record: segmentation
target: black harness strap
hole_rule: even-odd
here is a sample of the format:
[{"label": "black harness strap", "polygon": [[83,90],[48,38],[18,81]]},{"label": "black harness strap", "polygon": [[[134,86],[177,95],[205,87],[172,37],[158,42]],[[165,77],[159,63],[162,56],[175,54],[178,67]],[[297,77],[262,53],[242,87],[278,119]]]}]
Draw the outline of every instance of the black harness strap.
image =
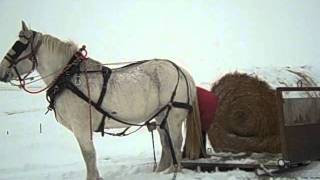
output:
[{"label": "black harness strap", "polygon": [[66,83],[66,84],[65,88],[69,89],[71,91],[79,97],[88,103],[89,103],[93,106],[94,106],[96,110],[105,115],[109,117],[112,117],[109,113],[105,111],[99,106],[98,105],[98,104],[92,101],[90,101],[90,99],[81,91],[74,85],[71,83]]},{"label": "black harness strap", "polygon": [[102,104],[104,97],[106,93],[108,81],[110,77],[111,73],[109,73],[107,72],[111,70],[110,69],[104,66],[102,66],[103,80],[103,84],[100,95],[99,99],[97,103],[97,106],[100,106]]},{"label": "black harness strap", "polygon": [[101,136],[103,137],[105,133],[104,128],[105,130],[104,126],[105,128],[105,122],[106,116],[107,115],[103,114],[101,120],[101,121],[98,128],[96,128],[98,129],[94,131],[97,132],[101,132]]},{"label": "black harness strap", "polygon": [[172,106],[178,108],[180,108],[188,110],[189,112],[193,110],[193,108],[190,104],[182,102],[178,102],[174,101],[173,103],[172,101]]},{"label": "black harness strap", "polygon": [[160,125],[160,128],[164,130],[167,136],[168,137],[170,150],[174,166],[178,164],[177,160],[173,146],[173,145],[170,134],[168,129],[169,127],[167,125],[167,119],[170,111],[172,107],[173,106],[167,106],[167,110],[164,118]]},{"label": "black harness strap", "polygon": [[[107,72],[111,70],[110,69],[104,66],[102,67],[103,79],[103,85],[101,91],[100,96],[96,105],[100,107],[103,101],[105,94],[106,94],[107,86],[111,73],[109,73]],[[103,137],[105,133],[104,129],[105,125],[105,120],[107,115],[104,113],[102,113],[103,115],[99,126],[97,130],[94,131],[97,132],[101,132],[101,134]]]}]

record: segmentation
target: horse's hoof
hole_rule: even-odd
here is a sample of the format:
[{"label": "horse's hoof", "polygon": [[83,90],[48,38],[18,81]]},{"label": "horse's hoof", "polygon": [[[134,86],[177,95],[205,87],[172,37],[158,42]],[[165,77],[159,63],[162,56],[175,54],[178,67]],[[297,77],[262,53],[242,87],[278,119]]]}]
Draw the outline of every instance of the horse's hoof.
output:
[{"label": "horse's hoof", "polygon": [[164,171],[163,170],[164,174],[168,174],[177,172],[181,172],[182,170],[181,165],[177,166],[175,166],[171,165],[169,168]]},{"label": "horse's hoof", "polygon": [[[93,178],[96,180],[105,180],[101,177],[97,177],[99,178]],[[87,180],[89,180],[88,178]]]},{"label": "horse's hoof", "polygon": [[158,166],[155,171],[156,172],[158,173],[163,171],[167,169],[169,167],[164,167]]}]

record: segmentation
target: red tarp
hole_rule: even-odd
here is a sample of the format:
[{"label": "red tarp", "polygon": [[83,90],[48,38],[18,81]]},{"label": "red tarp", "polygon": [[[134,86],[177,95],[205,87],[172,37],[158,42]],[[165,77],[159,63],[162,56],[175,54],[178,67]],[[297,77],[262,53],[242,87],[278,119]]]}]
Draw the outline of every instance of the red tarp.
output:
[{"label": "red tarp", "polygon": [[197,92],[199,108],[200,114],[202,131],[208,131],[212,122],[213,122],[214,116],[217,108],[218,102],[218,97],[212,92],[211,92],[199,87],[197,87]]}]

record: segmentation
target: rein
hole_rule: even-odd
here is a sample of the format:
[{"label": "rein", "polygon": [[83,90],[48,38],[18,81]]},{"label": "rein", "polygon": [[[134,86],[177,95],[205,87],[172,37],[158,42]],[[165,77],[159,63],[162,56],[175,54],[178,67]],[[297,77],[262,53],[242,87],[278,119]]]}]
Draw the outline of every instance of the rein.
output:
[{"label": "rein", "polygon": [[[40,77],[40,75],[31,77],[27,77],[34,71],[35,67],[22,78],[21,77],[17,70],[18,69],[14,67],[16,72],[18,76],[19,85],[10,82],[11,85],[16,86],[31,94],[37,94],[49,89],[50,88],[53,86],[59,77],[61,75],[69,69],[73,64],[68,63],[65,67],[47,75],[43,77],[33,80],[34,78]],[[41,80],[48,78],[57,74],[58,73],[59,73],[54,79],[54,80],[50,82],[47,86],[39,90],[35,91],[30,91],[30,90],[26,88],[26,85],[32,84]],[[81,48],[74,54],[75,58],[76,58],[82,61],[87,62],[88,57],[87,56],[88,53],[87,52],[85,48],[85,46],[84,46]],[[22,58],[19,59],[19,62],[29,57],[30,55],[28,57]],[[29,79],[33,81],[29,82],[26,82],[26,80],[30,80]],[[36,58],[35,54],[31,55]]]}]

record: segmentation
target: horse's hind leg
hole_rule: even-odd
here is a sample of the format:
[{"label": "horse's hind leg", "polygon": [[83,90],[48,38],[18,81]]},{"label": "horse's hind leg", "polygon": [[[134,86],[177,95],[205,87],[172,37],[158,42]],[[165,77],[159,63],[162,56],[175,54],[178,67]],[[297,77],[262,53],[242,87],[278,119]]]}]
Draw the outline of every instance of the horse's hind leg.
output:
[{"label": "horse's hind leg", "polygon": [[156,171],[156,172],[160,172],[170,167],[171,163],[171,153],[169,148],[168,137],[167,137],[165,132],[162,128],[161,130],[158,126],[158,130],[160,137],[162,148],[161,158],[157,168]]},{"label": "horse's hind leg", "polygon": [[96,152],[94,147],[93,142],[90,138],[90,135],[86,135],[90,133],[83,132],[80,134],[75,133],[75,135],[81,149],[82,154],[86,165],[87,173],[87,180],[102,180],[104,179],[100,177],[97,167],[96,160]]},{"label": "horse's hind leg", "polygon": [[[178,164],[176,165],[180,166],[181,156],[181,148],[183,139],[182,134],[182,124],[183,120],[186,118],[188,112],[184,109],[172,108],[168,115],[167,122],[165,127],[168,132],[169,133],[176,159]],[[170,171],[174,170],[173,163],[173,161],[171,151],[168,135],[164,129],[160,129],[158,130],[160,135],[162,146],[162,153],[160,162],[157,171],[162,171],[170,167],[170,165],[172,166],[169,170]],[[158,118],[162,121],[164,119]]]}]

